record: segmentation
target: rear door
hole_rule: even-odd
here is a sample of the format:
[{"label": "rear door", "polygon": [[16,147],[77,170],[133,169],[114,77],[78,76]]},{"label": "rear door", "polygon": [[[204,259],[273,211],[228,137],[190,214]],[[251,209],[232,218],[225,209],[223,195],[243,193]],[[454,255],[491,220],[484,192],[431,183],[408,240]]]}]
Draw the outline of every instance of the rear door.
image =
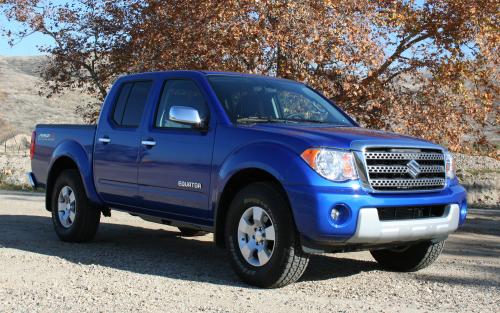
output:
[{"label": "rear door", "polygon": [[[151,145],[141,145],[140,152],[139,177],[139,193],[142,199],[142,207],[169,214],[172,219],[185,220],[203,224],[208,215],[208,208],[210,189],[210,178],[215,128],[215,120],[211,114],[206,95],[195,80],[187,79],[171,79],[164,82],[160,98],[155,107],[147,129],[143,133],[142,140]],[[183,106],[195,108],[199,111],[200,117],[208,122],[208,129],[200,130],[187,125],[176,123],[168,119],[169,111],[172,106]]]},{"label": "rear door", "polygon": [[139,149],[141,133],[141,122],[151,89],[152,81],[123,82],[115,98],[112,109],[108,111],[106,117],[102,116],[97,131],[94,152],[94,178],[97,189],[103,200],[109,204],[132,205],[137,205],[138,190],[137,186],[138,164]]}]

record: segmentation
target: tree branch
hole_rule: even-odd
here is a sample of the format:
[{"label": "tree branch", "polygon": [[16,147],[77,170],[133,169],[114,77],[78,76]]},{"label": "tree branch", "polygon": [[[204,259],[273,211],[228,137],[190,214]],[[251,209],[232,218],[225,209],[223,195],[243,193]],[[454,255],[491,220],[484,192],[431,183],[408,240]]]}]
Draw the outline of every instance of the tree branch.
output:
[{"label": "tree branch", "polygon": [[403,53],[416,43],[420,42],[429,38],[432,36],[430,33],[425,33],[411,40],[407,40],[412,37],[408,37],[402,40],[394,52],[377,70],[373,72],[365,78],[362,82],[362,84],[367,84],[377,78],[381,75],[399,58],[400,58],[402,53]]}]

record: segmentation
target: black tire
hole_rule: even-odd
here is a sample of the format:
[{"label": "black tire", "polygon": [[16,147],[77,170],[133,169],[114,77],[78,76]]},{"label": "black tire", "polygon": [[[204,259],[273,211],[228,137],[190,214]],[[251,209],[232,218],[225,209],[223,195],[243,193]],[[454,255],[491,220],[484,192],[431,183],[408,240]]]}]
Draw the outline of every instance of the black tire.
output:
[{"label": "black tire", "polygon": [[444,246],[444,241],[436,242],[429,242],[423,242],[399,249],[390,249],[374,250],[370,251],[375,260],[384,268],[392,271],[405,272],[411,272],[420,270],[432,264],[438,258],[442,251]]},{"label": "black tire", "polygon": [[192,237],[203,236],[207,234],[207,233],[208,232],[195,229],[184,227],[178,227],[179,231],[181,232],[181,236],[186,237]]},{"label": "black tire", "polygon": [[[83,184],[78,171],[74,170],[67,170],[62,172],[56,180],[53,190],[51,203],[52,205],[52,220],[56,233],[60,240],[67,242],[86,242],[93,239],[97,231],[100,221],[100,212],[98,209],[91,205],[87,198]],[[58,210],[58,199],[60,192],[65,186],[69,186],[74,193],[76,204],[76,209],[74,221],[72,223],[70,227],[64,227],[59,219]]]},{"label": "black tire", "polygon": [[[303,252],[300,246],[296,230],[288,203],[278,188],[270,183],[261,182],[248,185],[239,191],[231,202],[226,221],[225,230],[226,245],[232,266],[239,277],[248,284],[264,288],[278,288],[297,281],[303,274],[307,267],[309,260],[309,256]],[[238,239],[238,226],[241,217],[247,209],[257,205],[264,210],[273,222],[275,230],[275,240],[273,244],[273,251],[269,260],[261,266],[255,266],[246,261],[240,250]]]}]

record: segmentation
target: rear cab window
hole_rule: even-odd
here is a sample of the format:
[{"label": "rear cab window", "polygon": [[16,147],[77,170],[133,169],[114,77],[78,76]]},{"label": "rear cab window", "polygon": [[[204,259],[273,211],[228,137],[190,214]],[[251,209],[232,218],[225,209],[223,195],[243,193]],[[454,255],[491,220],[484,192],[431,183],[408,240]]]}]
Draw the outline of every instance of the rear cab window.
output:
[{"label": "rear cab window", "polygon": [[130,127],[134,128],[139,126],[141,121],[145,106],[151,89],[152,83],[151,81],[139,81],[137,82],[129,82],[122,84],[120,91],[115,103],[112,115],[112,120],[114,124],[120,127]]}]

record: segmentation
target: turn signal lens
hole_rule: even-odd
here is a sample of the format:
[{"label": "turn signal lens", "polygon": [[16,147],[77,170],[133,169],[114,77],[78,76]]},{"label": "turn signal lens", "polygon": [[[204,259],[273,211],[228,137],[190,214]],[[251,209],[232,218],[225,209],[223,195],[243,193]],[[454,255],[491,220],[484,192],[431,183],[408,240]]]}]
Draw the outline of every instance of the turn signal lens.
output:
[{"label": "turn signal lens", "polygon": [[35,153],[36,139],[36,133],[37,132],[33,131],[31,136],[30,149],[30,159],[33,160],[34,158]]},{"label": "turn signal lens", "polygon": [[343,181],[357,179],[358,177],[355,166],[353,152],[342,150],[325,149],[317,148],[313,148],[304,151],[301,156],[307,164],[319,174],[325,178],[334,181]]},{"label": "turn signal lens", "polygon": [[455,177],[456,167],[456,162],[451,153],[449,152],[445,152],[446,171],[446,174],[447,178],[452,179]]}]

